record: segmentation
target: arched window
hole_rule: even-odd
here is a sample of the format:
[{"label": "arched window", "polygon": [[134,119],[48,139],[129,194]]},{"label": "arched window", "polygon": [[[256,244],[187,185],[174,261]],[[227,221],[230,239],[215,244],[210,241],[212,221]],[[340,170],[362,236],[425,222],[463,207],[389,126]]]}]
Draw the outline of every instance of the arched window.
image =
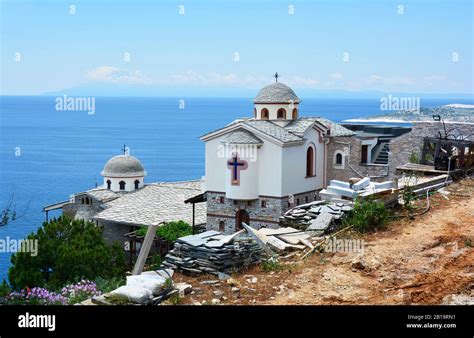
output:
[{"label": "arched window", "polygon": [[269,112],[267,108],[263,108],[261,111],[261,119],[266,120],[270,119],[269,118]]},{"label": "arched window", "polygon": [[138,180],[136,180],[134,181],[135,189],[138,189],[139,187],[140,181]]},{"label": "arched window", "polygon": [[315,176],[314,167],[314,160],[315,156],[313,147],[311,146],[309,146],[307,150],[306,159],[306,177],[310,177]]},{"label": "arched window", "polygon": [[344,154],[342,150],[338,150],[334,152],[333,159],[333,167],[337,169],[344,169]]},{"label": "arched window", "polygon": [[85,199],[83,198],[81,198],[81,204],[84,204],[85,203]]},{"label": "arched window", "polygon": [[224,221],[220,221],[219,224],[219,232],[224,232],[225,230],[225,223]]},{"label": "arched window", "polygon": [[107,189],[109,189],[110,191],[111,187],[111,181],[109,180],[106,181],[107,185]]},{"label": "arched window", "polygon": [[88,205],[90,204],[90,200],[89,197],[86,197],[85,200],[85,204]]},{"label": "arched window", "polygon": [[121,181],[120,180],[119,185],[120,190],[125,190],[125,183],[126,185],[125,181]]},{"label": "arched window", "polygon": [[298,117],[298,112],[297,108],[294,108],[292,112],[292,119],[297,119]]},{"label": "arched window", "polygon": [[277,115],[277,119],[286,119],[286,110],[284,108],[280,108],[279,110],[278,108]]}]

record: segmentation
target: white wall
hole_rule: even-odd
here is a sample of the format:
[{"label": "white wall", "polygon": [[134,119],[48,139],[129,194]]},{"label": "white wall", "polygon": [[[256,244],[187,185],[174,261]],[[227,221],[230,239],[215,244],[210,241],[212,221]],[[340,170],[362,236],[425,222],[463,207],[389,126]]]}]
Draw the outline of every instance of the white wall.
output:
[{"label": "white wall", "polygon": [[[282,148],[268,141],[265,141],[263,145],[256,152],[256,162],[252,162],[252,159],[244,158],[248,163],[248,169],[240,171],[241,175],[241,184],[253,184],[252,188],[248,187],[247,191],[248,195],[256,195],[281,196],[281,178]],[[207,191],[211,191],[226,192],[227,176],[230,171],[227,167],[227,161],[231,156],[222,157],[227,154],[223,150],[222,140],[226,136],[224,135],[208,141],[205,143],[205,178]],[[258,177],[250,176],[256,174],[254,168],[258,168]],[[258,186],[258,190],[254,189]]]},{"label": "white wall", "polygon": [[233,170],[229,168],[227,161],[233,158],[231,154],[226,162],[226,166],[225,175],[226,173],[225,183],[226,187],[225,192],[227,198],[241,200],[253,200],[258,198],[259,194],[259,187],[258,183],[259,179],[259,165],[258,156],[259,148],[254,148],[256,157],[249,153],[242,151],[238,152],[239,161],[243,161],[247,162],[247,168],[239,171],[240,180],[239,185],[232,184]]},{"label": "white wall", "polygon": [[[257,163],[253,163],[247,158],[249,169],[241,171],[241,183],[244,188],[247,183],[254,184],[258,181],[258,195],[281,197],[323,188],[324,162],[324,143],[319,143],[319,133],[315,130],[310,128],[305,135],[306,141],[303,145],[282,148],[267,140],[257,151]],[[227,167],[227,160],[225,151],[221,142],[225,136],[221,136],[206,142],[205,168],[206,172],[206,190],[211,191],[226,192],[226,185],[230,171]],[[307,148],[311,143],[315,146],[316,163],[315,169],[317,176],[306,178],[306,154]],[[242,197],[255,196],[255,190],[247,186],[243,191]],[[254,177],[252,172],[254,167],[258,167],[258,179]],[[231,196],[237,196],[233,192]]]},{"label": "white wall", "polygon": [[[324,143],[319,143],[319,136],[317,131],[313,129],[309,129],[305,135],[306,140],[305,145],[283,148],[283,157],[284,161],[282,165],[283,176],[282,185],[282,196],[300,193],[323,188],[324,164]],[[315,157],[316,160],[315,171],[316,176],[306,178],[306,157],[307,149],[311,144],[313,144],[316,152]]]}]

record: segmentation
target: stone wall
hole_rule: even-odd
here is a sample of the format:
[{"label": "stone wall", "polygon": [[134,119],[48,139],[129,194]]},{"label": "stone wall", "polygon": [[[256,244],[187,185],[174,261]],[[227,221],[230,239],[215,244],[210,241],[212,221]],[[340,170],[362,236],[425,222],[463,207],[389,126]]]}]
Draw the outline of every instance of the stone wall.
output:
[{"label": "stone wall", "polygon": [[101,207],[101,203],[89,197],[90,204],[82,203],[82,199],[84,199],[86,195],[79,195],[74,197],[74,203],[68,203],[62,207],[62,214],[72,219],[82,219],[86,221],[91,221],[94,216],[99,212],[103,210]]},{"label": "stone wall", "polygon": [[122,247],[123,247],[128,238],[124,236],[127,233],[131,232],[132,226],[113,222],[99,220],[98,225],[102,228],[103,232],[102,234],[107,243],[112,244],[115,242],[119,242]]},{"label": "stone wall", "polygon": [[[444,136],[444,130],[441,122],[418,122],[413,125],[412,131],[408,133],[391,140],[390,145],[389,163],[390,169],[390,178],[397,176],[396,171],[396,167],[404,164],[410,162],[410,158],[413,152],[421,159],[421,153],[424,137],[434,137],[439,136],[439,130]],[[460,123],[446,123],[446,128],[448,132],[457,135],[461,134],[467,136],[474,133],[474,124]],[[472,140],[474,135],[469,138]]]},{"label": "stone wall", "polygon": [[[355,137],[332,137],[327,147],[327,180],[326,184],[328,184],[331,179],[346,181],[350,178],[359,177],[364,177],[368,176],[377,181],[381,181],[386,180],[388,168],[387,165],[371,164],[365,164],[361,163],[361,148],[362,150],[361,140]],[[334,157],[337,151],[341,151],[346,153],[343,159],[343,167],[338,167],[334,166]]]},{"label": "stone wall", "polygon": [[[230,234],[235,232],[236,218],[236,213],[240,210],[245,210],[249,213],[250,223],[252,227],[257,229],[262,228],[278,228],[280,223],[279,217],[288,209],[296,205],[312,201],[317,198],[317,191],[311,191],[291,196],[280,197],[261,196],[256,200],[248,201],[228,199],[223,192],[207,192],[207,221],[206,230],[219,230],[219,225],[221,221],[225,224],[224,233]],[[223,199],[223,203],[221,203],[221,196]],[[264,202],[265,206],[261,203]]]}]

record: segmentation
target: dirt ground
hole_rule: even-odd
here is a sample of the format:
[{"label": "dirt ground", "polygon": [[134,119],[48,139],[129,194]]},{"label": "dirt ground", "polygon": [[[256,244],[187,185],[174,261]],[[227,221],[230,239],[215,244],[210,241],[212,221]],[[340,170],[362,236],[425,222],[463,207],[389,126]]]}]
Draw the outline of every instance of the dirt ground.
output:
[{"label": "dirt ground", "polygon": [[[450,194],[444,197],[440,194],[435,194],[430,197],[431,207],[427,213],[414,218],[405,218],[391,222],[385,230],[363,235],[353,232],[342,234],[338,239],[359,239],[364,241],[363,253],[315,253],[303,261],[296,255],[283,261],[280,269],[264,272],[261,266],[256,266],[233,276],[228,281],[220,281],[214,276],[189,277],[179,274],[175,275],[174,282],[185,282],[193,285],[193,291],[181,300],[181,304],[273,304],[277,305],[298,304],[474,304],[474,257],[473,253],[474,237],[474,182],[465,180],[449,186]],[[418,214],[426,208],[426,199],[421,199],[416,204],[418,209],[413,212]],[[216,284],[205,284],[213,280]]]}]

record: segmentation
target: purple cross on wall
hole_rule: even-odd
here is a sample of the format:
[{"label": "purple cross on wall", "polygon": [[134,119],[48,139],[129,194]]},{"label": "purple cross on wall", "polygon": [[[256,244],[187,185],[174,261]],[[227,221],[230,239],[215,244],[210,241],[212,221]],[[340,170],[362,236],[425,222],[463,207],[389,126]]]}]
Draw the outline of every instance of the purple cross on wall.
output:
[{"label": "purple cross on wall", "polygon": [[231,180],[231,184],[239,186],[240,184],[240,171],[248,168],[248,164],[247,161],[241,160],[239,160],[238,153],[232,153],[232,158],[227,161],[227,166],[230,170],[231,168],[232,175]]}]

